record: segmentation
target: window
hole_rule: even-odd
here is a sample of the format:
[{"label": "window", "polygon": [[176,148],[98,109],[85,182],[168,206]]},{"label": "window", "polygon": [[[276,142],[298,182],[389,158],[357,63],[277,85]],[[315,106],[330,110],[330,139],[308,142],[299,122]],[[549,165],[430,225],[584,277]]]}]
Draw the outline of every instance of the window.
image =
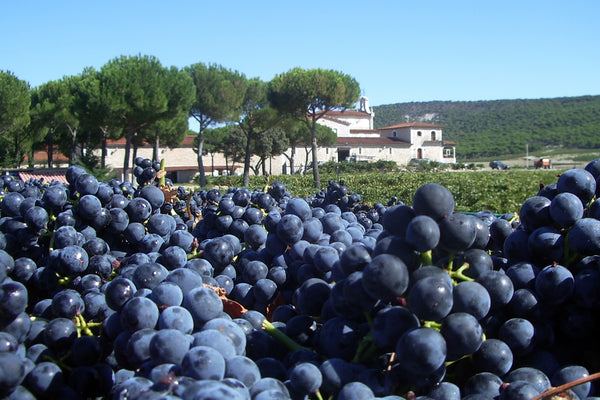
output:
[{"label": "window", "polygon": [[448,158],[452,158],[454,154],[453,148],[449,147],[445,148],[444,149],[444,157]]},{"label": "window", "polygon": [[397,137],[397,132],[395,131],[392,132],[392,137]]},{"label": "window", "polygon": [[418,137],[422,136],[422,132],[421,131],[417,131],[417,136],[420,136]]},{"label": "window", "polygon": [[390,156],[392,153],[392,149],[390,146],[389,151]]},{"label": "window", "polygon": [[417,159],[422,159],[423,157],[423,153],[421,148],[420,148],[418,149],[417,150]]},{"label": "window", "polygon": [[359,148],[358,151],[359,149],[359,154],[362,154],[362,149],[360,146]]},{"label": "window", "polygon": [[324,149],[326,150],[326,154],[329,154],[329,148],[327,147]]},{"label": "window", "polygon": [[435,131],[431,131],[431,141],[435,141],[436,139],[436,133]]}]

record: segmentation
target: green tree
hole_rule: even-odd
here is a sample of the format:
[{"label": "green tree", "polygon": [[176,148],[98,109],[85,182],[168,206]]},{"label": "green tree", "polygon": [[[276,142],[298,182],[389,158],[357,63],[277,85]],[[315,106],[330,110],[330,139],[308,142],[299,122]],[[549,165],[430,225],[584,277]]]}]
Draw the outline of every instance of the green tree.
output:
[{"label": "green tree", "polygon": [[285,132],[289,147],[290,153],[284,152],[284,156],[288,159],[289,165],[289,174],[295,174],[295,164],[296,148],[302,144],[306,144],[310,143],[311,132],[307,125],[302,121],[291,118],[286,118],[282,123],[282,127]]},{"label": "green tree", "polygon": [[[273,129],[279,120],[276,110],[271,107],[267,97],[268,89],[268,83],[261,81],[258,77],[247,81],[247,88],[242,106],[242,119],[238,124],[246,139],[243,174],[243,186],[249,186],[249,177],[251,158],[257,148],[262,150],[262,157],[269,152],[267,148],[254,147],[254,142],[261,138],[269,138],[268,131]],[[268,144],[268,140],[262,144]]]},{"label": "green tree", "polygon": [[130,159],[132,147],[135,141],[140,144],[142,137],[142,129],[164,118],[171,112],[169,105],[170,98],[165,83],[167,81],[168,69],[164,68],[158,59],[152,56],[121,56],[110,61],[101,68],[100,79],[100,95],[104,97],[109,106],[110,120],[117,121],[125,140],[125,152],[123,164],[123,180],[129,180]]},{"label": "green tree", "polygon": [[[214,161],[214,157],[216,153],[224,153],[225,149],[224,146],[225,138],[228,134],[229,128],[228,126],[223,126],[212,129],[210,128],[205,129],[203,136],[204,140],[203,149],[203,155],[209,155],[211,158],[211,174],[214,173],[215,168]],[[196,136],[193,143],[194,147],[197,147],[197,143],[198,137]]]},{"label": "green tree", "polygon": [[185,68],[193,80],[196,90],[195,100],[190,110],[190,116],[199,123],[195,150],[197,154],[197,159],[200,176],[200,186],[206,186],[206,179],[202,157],[204,140],[204,130],[214,124],[223,122],[236,121],[244,98],[246,79],[244,75],[215,64],[208,65],[201,63],[197,63]]},{"label": "green tree", "polygon": [[66,80],[59,80],[49,81],[41,85],[32,92],[32,116],[34,116],[36,125],[46,130],[45,143],[48,153],[48,167],[52,169],[54,162],[53,156],[55,145],[60,142],[61,131],[64,132],[67,124],[76,125],[74,118],[69,111],[73,98],[69,92]]},{"label": "green tree", "polygon": [[[233,175],[236,163],[243,163],[246,150],[246,141],[240,127],[237,125],[228,125],[226,128],[226,134],[223,141],[223,153],[225,157],[226,167],[230,175]],[[231,160],[231,165],[228,164]]]},{"label": "green tree", "polygon": [[142,137],[153,146],[153,160],[159,160],[161,140],[165,143],[167,147],[176,147],[182,142],[189,130],[188,117],[191,106],[194,100],[195,92],[195,88],[192,80],[189,74],[174,67],[171,67],[166,75],[164,82],[164,90],[168,97],[167,109],[162,117],[152,124],[140,129],[143,133]]},{"label": "green tree", "polygon": [[[337,135],[331,128],[324,125],[318,124],[316,127],[316,138],[318,147],[331,147],[336,143],[337,139]],[[305,144],[305,164],[306,166],[310,165],[309,160],[310,155],[313,154],[313,148]],[[309,130],[308,135],[309,141],[302,143],[309,143],[312,134]]]},{"label": "green tree", "polygon": [[101,76],[101,71],[97,71],[92,68],[87,68],[86,90],[87,96],[85,111],[81,117],[83,125],[88,133],[87,149],[91,151],[100,148],[101,152],[99,157],[100,169],[106,169],[107,143],[109,139],[115,140],[122,137],[123,128],[119,117],[115,113],[111,112],[111,98],[103,96],[100,88]]},{"label": "green tree", "polygon": [[[282,127],[278,126],[275,126],[263,132],[256,139],[253,143],[252,153],[260,158],[257,163],[253,168],[254,173],[258,174],[260,170],[264,176],[271,172],[266,170],[266,160],[270,158],[284,153],[290,145],[286,134]],[[247,186],[249,185],[245,184],[243,185]]]},{"label": "green tree", "polygon": [[294,68],[288,72],[278,75],[270,81],[269,98],[274,107],[284,115],[291,116],[305,121],[311,132],[311,143],[314,187],[321,188],[318,166],[317,147],[317,121],[329,111],[334,110],[344,110],[357,102],[360,94],[360,88],[358,82],[350,76],[334,70]]},{"label": "green tree", "polygon": [[30,107],[31,101],[29,84],[7,71],[0,71],[0,141],[1,145],[0,152],[3,166],[17,166],[22,162],[24,155],[24,149],[23,145],[26,140],[25,130],[30,122]]}]

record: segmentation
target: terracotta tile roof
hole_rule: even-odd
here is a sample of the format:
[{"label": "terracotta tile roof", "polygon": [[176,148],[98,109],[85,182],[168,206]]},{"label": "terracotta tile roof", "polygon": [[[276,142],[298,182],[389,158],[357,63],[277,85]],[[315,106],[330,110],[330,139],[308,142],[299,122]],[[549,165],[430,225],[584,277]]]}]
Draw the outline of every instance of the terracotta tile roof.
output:
[{"label": "terracotta tile roof", "polygon": [[407,123],[397,124],[395,125],[383,127],[382,127],[378,129],[385,130],[389,129],[410,128],[429,128],[434,129],[438,128],[443,128],[443,126],[439,125],[432,124],[420,122],[409,122]]},{"label": "terracotta tile roof", "polygon": [[69,184],[65,176],[65,170],[28,170],[26,171],[19,171],[18,174],[19,178],[23,181],[26,181],[30,179],[43,179],[43,183],[44,182],[48,183],[52,181],[57,181],[62,183]]},{"label": "terracotta tile roof", "polygon": [[349,117],[347,116],[357,117],[361,117],[370,118],[371,114],[362,111],[356,110],[349,110],[341,111],[337,110],[327,111],[326,116],[342,116]]},{"label": "terracotta tile roof", "polygon": [[379,129],[350,129],[349,133],[354,134],[366,133],[373,134],[379,134]]},{"label": "terracotta tile roof", "polygon": [[338,137],[336,145],[339,146],[347,146],[351,145],[358,146],[380,146],[403,147],[409,147],[410,143],[397,138],[387,137],[364,138],[356,137]]}]

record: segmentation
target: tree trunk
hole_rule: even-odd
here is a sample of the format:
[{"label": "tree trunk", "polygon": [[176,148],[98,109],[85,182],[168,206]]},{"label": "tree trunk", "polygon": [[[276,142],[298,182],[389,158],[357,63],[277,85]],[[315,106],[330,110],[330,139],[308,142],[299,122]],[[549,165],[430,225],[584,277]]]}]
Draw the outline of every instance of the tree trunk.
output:
[{"label": "tree trunk", "polygon": [[13,144],[14,150],[13,156],[14,162],[13,160],[14,164],[17,168],[20,168],[22,160],[21,153],[21,147],[19,141],[18,135],[15,135]]},{"label": "tree trunk", "polygon": [[244,159],[243,178],[243,186],[248,188],[249,184],[249,175],[251,156],[252,134],[251,128],[246,134],[247,143],[246,144],[245,155]]},{"label": "tree trunk", "polygon": [[73,165],[77,157],[76,154],[76,150],[77,145],[76,144],[76,140],[77,128],[72,128],[68,126],[69,131],[70,135],[70,139],[69,160],[69,165]]},{"label": "tree trunk", "polygon": [[269,174],[267,173],[266,166],[266,157],[262,157],[261,164],[262,162],[262,175],[264,176],[268,176]]},{"label": "tree trunk", "polygon": [[203,137],[202,126],[201,126],[198,133],[197,138],[197,158],[198,168],[200,176],[200,182],[199,182],[201,187],[205,187],[206,185],[206,177],[204,169],[202,154],[203,148]]},{"label": "tree trunk", "polygon": [[130,162],[131,142],[132,132],[128,132],[125,136],[126,140],[125,147],[124,161],[123,165],[122,180],[125,181],[129,181],[129,166]]},{"label": "tree trunk", "polygon": [[153,161],[159,161],[159,136],[160,135],[156,134],[154,139],[153,150]]},{"label": "tree trunk", "polygon": [[54,142],[53,144],[54,129],[50,127],[49,133],[47,149],[48,159],[48,168],[53,168],[53,154]]},{"label": "tree trunk", "polygon": [[108,154],[107,147],[107,133],[105,129],[101,129],[103,137],[102,139],[101,160],[101,168],[104,169],[106,168],[106,158]]},{"label": "tree trunk", "polygon": [[294,171],[295,157],[296,149],[295,145],[291,145],[291,154],[289,158],[290,164],[290,174],[294,175]]},{"label": "tree trunk", "polygon": [[311,128],[312,134],[312,149],[313,171],[314,187],[318,189],[321,187],[320,180],[318,164],[317,144],[316,127],[316,121],[313,119]]}]

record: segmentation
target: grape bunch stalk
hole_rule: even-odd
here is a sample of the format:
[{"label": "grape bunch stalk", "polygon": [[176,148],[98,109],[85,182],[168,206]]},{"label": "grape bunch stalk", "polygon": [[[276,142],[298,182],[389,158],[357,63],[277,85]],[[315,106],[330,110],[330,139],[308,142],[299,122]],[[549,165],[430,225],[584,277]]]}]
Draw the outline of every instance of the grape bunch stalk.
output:
[{"label": "grape bunch stalk", "polygon": [[585,168],[567,170],[526,199],[517,212],[498,215],[485,210],[472,213],[456,212],[454,194],[437,183],[425,183],[408,199],[392,198],[384,203],[367,204],[341,180],[328,182],[325,188],[305,198],[294,196],[282,182],[268,179],[265,187],[189,190],[166,179],[164,163],[139,157],[134,160],[135,183],[113,179],[103,183],[78,165],[67,168],[66,183],[22,180],[5,175],[0,180],[0,398],[243,400],[303,399],[360,400],[364,399],[483,400],[599,399],[600,343],[600,188],[600,159],[590,161]]}]

